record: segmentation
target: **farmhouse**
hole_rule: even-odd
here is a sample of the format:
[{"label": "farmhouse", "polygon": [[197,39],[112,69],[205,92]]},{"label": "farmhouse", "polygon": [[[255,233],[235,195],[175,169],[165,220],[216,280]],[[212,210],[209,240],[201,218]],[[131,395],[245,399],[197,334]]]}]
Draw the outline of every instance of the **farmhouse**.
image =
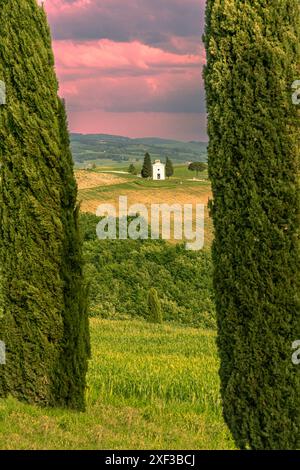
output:
[{"label": "farmhouse", "polygon": [[165,164],[160,162],[160,160],[155,160],[155,161],[152,165],[152,170],[153,180],[165,180]]}]

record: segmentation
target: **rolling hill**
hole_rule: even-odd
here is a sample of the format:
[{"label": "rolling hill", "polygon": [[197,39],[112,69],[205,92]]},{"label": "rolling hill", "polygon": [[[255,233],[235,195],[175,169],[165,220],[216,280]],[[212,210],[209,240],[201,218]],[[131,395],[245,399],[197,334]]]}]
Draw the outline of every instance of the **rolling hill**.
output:
[{"label": "rolling hill", "polygon": [[72,133],[70,137],[73,156],[76,166],[85,166],[92,163],[99,165],[111,165],[113,162],[119,164],[123,162],[126,164],[131,161],[138,161],[143,159],[145,153],[149,152],[152,158],[159,158],[163,160],[168,156],[172,159],[174,163],[182,163],[188,161],[207,161],[207,142],[186,142],[156,138],[145,138],[133,139],[126,137],[103,134],[76,134]]}]

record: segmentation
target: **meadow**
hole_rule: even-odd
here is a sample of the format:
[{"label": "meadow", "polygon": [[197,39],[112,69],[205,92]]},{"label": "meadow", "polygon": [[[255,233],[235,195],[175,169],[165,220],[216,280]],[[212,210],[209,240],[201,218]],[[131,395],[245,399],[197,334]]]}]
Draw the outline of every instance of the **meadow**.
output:
[{"label": "meadow", "polygon": [[61,409],[44,409],[18,402],[11,397],[0,401],[0,449],[233,449],[234,445],[222,417],[219,389],[218,366],[214,331],[179,326],[168,324],[154,325],[141,320],[117,321],[97,319],[91,319],[92,356],[87,379],[87,408],[85,414]]},{"label": "meadow", "polygon": [[[101,166],[93,170],[76,170],[76,176],[78,181],[79,193],[79,198],[82,212],[87,212],[95,214],[97,207],[101,204],[111,204],[117,208],[120,195],[128,197],[128,205],[139,203],[144,204],[149,211],[151,204],[158,204],[165,203],[171,205],[176,203],[181,205],[186,204],[204,204],[205,208],[205,217],[204,221],[205,237],[204,244],[205,248],[209,249],[213,239],[213,230],[212,221],[209,216],[208,207],[208,201],[212,198],[210,182],[207,175],[207,171],[202,172],[197,175],[187,169],[187,165],[176,165],[174,168],[174,176],[163,181],[158,181],[146,180],[130,174],[126,173],[127,168],[123,166],[116,167],[106,166]],[[172,236],[170,242],[174,242]],[[141,169],[138,165],[136,169]]]}]

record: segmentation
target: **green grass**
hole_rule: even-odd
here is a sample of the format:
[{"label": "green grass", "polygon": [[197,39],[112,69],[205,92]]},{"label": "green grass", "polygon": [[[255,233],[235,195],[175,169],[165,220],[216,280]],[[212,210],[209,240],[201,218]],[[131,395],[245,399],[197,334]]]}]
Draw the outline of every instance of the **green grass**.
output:
[{"label": "green grass", "polygon": [[184,165],[174,165],[174,174],[172,178],[180,178],[189,179],[196,178],[201,180],[208,179],[208,171],[206,170],[202,172],[198,172],[198,176],[195,171],[192,171],[188,170],[188,168],[186,164]]},{"label": "green grass", "polygon": [[79,189],[79,199],[83,199],[85,200],[97,198],[103,194],[106,198],[107,193],[123,194],[122,191],[155,189],[163,191],[166,190],[172,190],[176,191],[179,187],[181,189],[197,188],[199,192],[203,191],[204,192],[210,190],[210,181],[190,181],[186,179],[172,178],[160,181],[147,180],[130,175],[118,175],[118,178],[124,179],[124,182],[105,186],[100,186],[89,189]]},{"label": "green grass", "polygon": [[[208,179],[208,174],[207,170],[200,172],[197,177],[197,173],[189,170],[187,164],[174,164],[174,174],[170,179],[166,178],[167,181],[173,181],[177,179],[187,179],[198,178],[202,180],[204,179]],[[97,165],[96,168],[92,168],[87,171],[91,171],[100,173],[110,171],[114,172],[116,171],[125,172],[129,169],[130,162],[123,163],[110,161],[106,160],[99,160],[92,162]],[[138,173],[140,173],[142,168],[142,163],[133,163]],[[134,175],[129,175],[124,174],[119,176],[135,178]],[[157,183],[163,183],[161,181]]]},{"label": "green grass", "polygon": [[[186,165],[179,165],[174,167],[174,175],[170,178],[160,181],[154,181],[151,179],[144,179],[134,175],[128,174],[117,174],[118,178],[122,179],[124,182],[105,186],[101,186],[89,189],[79,189],[79,199],[85,199],[83,200],[94,199],[103,196],[105,197],[107,193],[119,193],[130,190],[146,190],[150,189],[165,190],[172,190],[176,191],[180,186],[180,189],[198,188],[200,192],[201,190],[206,191],[210,189],[210,183],[207,176],[207,171],[201,172],[199,173],[198,177],[200,181],[191,181],[197,174],[188,170]],[[126,171],[128,166],[126,168],[122,167],[113,167],[108,166],[104,167],[98,167],[90,171],[98,173],[113,171]]]},{"label": "green grass", "polygon": [[126,162],[122,163],[108,159],[103,159],[99,158],[97,159],[90,160],[86,160],[83,162],[75,162],[75,167],[76,169],[81,168],[83,169],[88,168],[89,165],[97,165],[97,167],[106,168],[113,170],[119,170],[126,171],[130,163]]},{"label": "green grass", "polygon": [[167,325],[152,325],[142,321],[116,321],[91,319],[91,329],[93,356],[89,367],[87,397],[87,409],[85,413],[80,413],[57,409],[44,409],[20,403],[11,397],[5,400],[0,400],[0,449],[233,449],[234,445],[222,418],[219,392],[218,365],[215,342],[215,334],[211,331]]}]

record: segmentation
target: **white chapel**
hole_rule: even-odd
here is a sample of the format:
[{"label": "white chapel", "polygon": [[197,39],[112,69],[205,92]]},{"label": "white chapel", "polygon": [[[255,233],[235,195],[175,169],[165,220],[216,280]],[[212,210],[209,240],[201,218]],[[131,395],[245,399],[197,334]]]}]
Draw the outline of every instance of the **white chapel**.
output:
[{"label": "white chapel", "polygon": [[152,170],[153,180],[165,180],[165,164],[161,162],[159,161],[161,160],[155,160],[155,161],[152,165]]}]

